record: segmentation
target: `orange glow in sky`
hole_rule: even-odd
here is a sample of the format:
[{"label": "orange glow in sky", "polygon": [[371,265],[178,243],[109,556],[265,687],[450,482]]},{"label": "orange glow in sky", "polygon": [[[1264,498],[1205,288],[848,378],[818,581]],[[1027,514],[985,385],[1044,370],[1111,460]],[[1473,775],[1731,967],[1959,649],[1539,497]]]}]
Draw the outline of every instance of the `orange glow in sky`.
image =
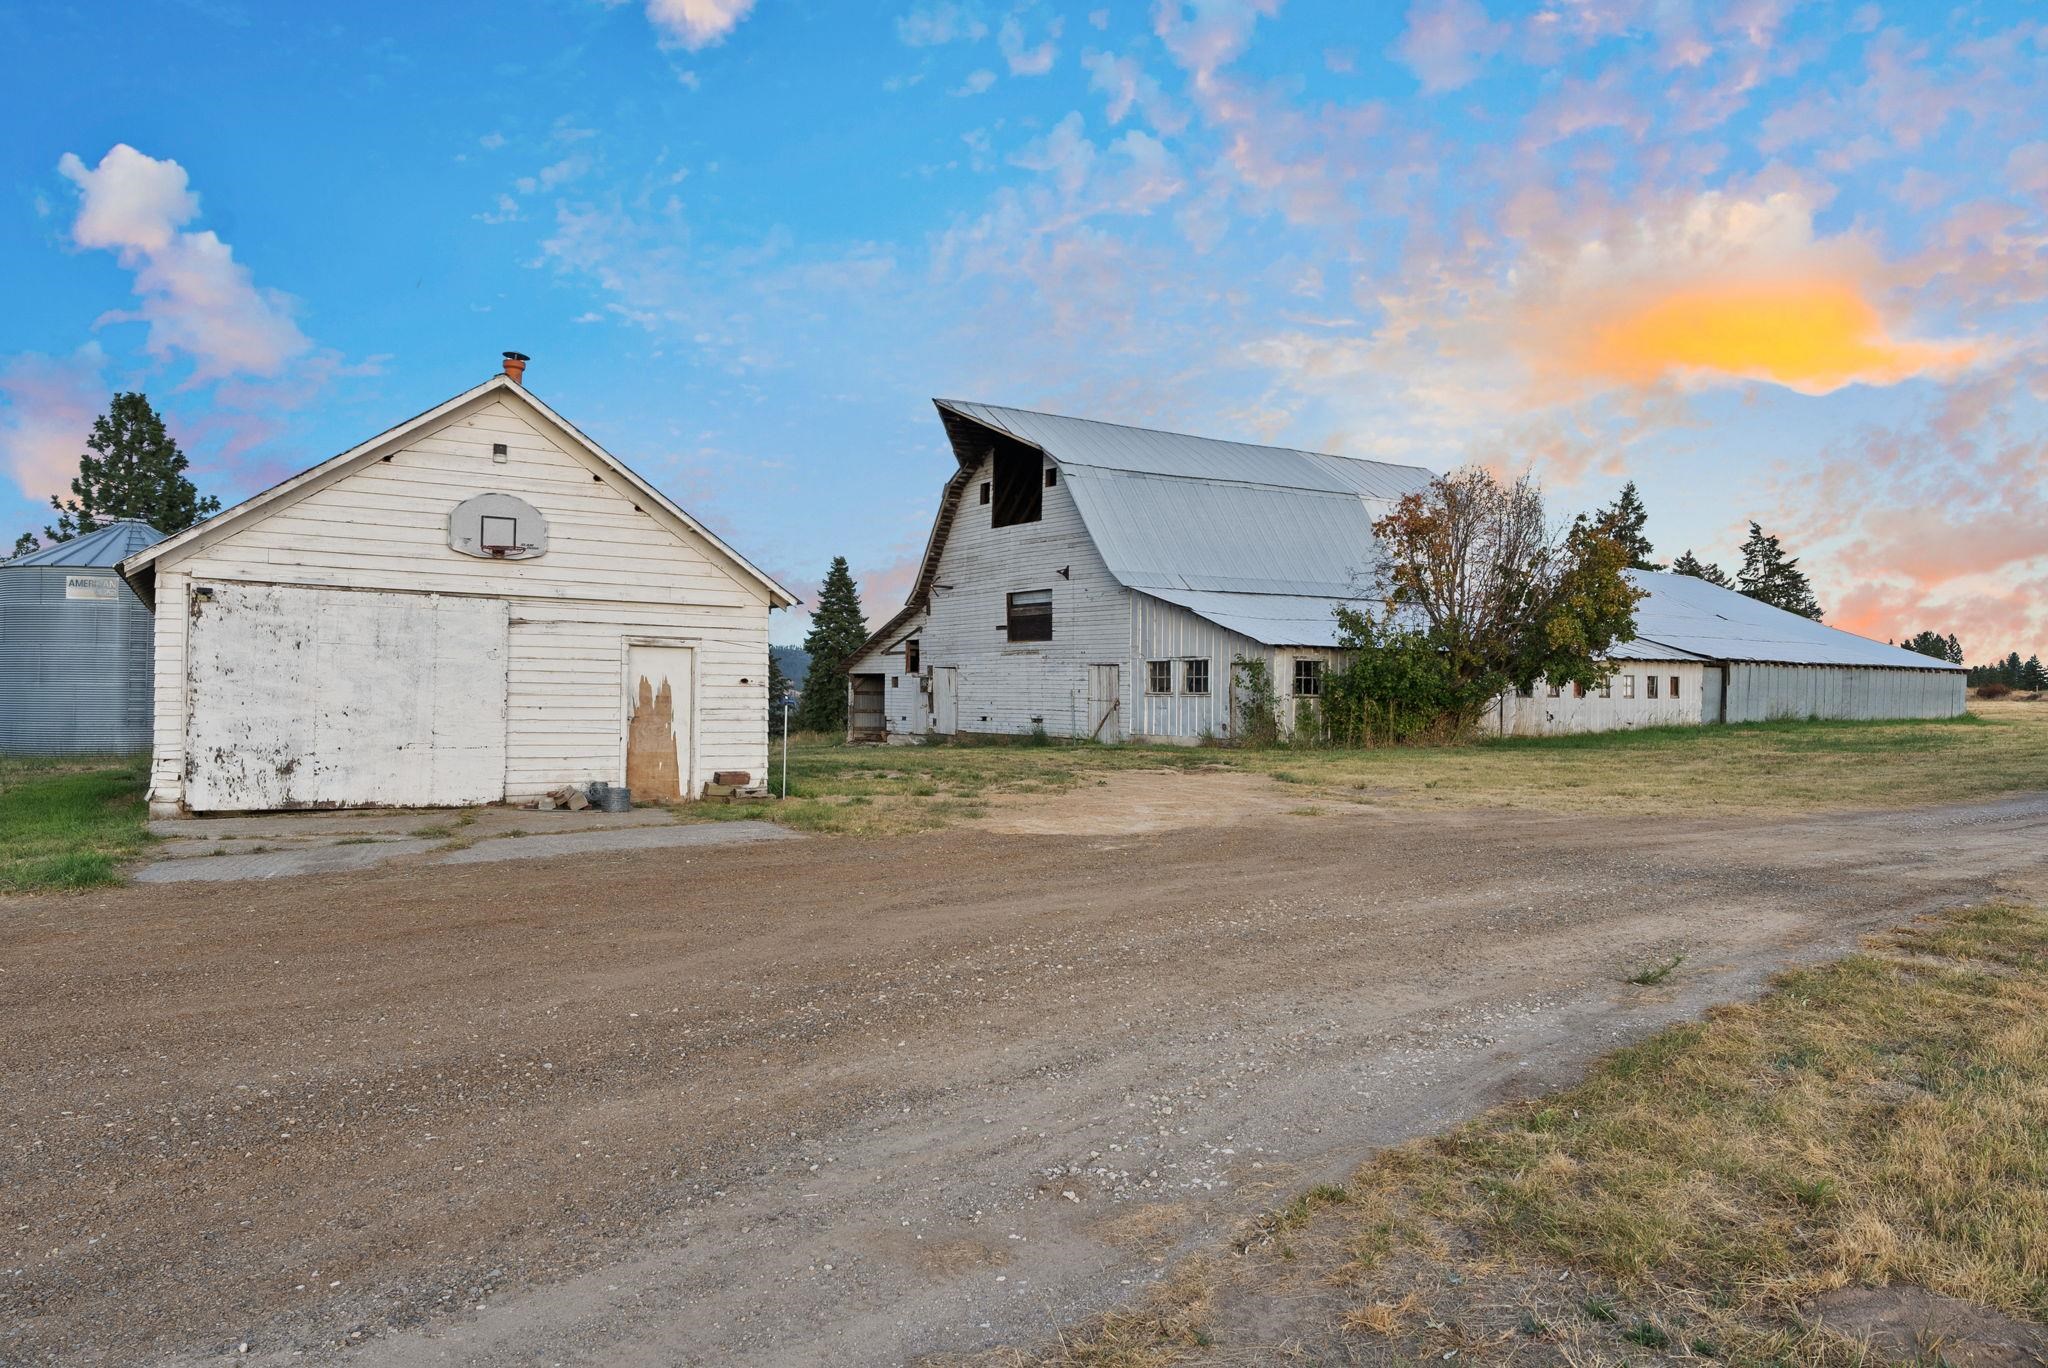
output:
[{"label": "orange glow in sky", "polygon": [[1804,281],[1682,288],[1595,327],[1577,358],[1583,371],[1629,382],[1648,382],[1674,371],[1712,372],[1770,380],[1812,394],[1826,393],[1853,382],[1892,383],[1922,372],[1947,370],[1973,360],[1974,347],[1890,340],[1877,310],[1849,282]]}]

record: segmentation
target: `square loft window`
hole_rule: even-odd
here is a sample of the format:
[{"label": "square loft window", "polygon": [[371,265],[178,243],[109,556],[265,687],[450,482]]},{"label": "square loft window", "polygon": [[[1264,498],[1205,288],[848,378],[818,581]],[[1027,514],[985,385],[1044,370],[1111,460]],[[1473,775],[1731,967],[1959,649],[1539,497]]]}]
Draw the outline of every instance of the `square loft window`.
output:
[{"label": "square loft window", "polygon": [[1172,690],[1172,662],[1167,660],[1149,660],[1147,664],[1147,694],[1160,695],[1170,694]]},{"label": "square loft window", "polygon": [[1293,661],[1293,694],[1298,697],[1318,697],[1322,694],[1323,671],[1324,662],[1320,659],[1302,658]]},{"label": "square loft window", "polygon": [[1183,688],[1186,693],[1192,695],[1207,695],[1210,691],[1210,662],[1206,659],[1188,659],[1183,664]]},{"label": "square loft window", "polygon": [[1014,592],[1007,596],[1007,618],[1008,638],[1012,643],[1051,641],[1053,637],[1052,592],[1048,590]]}]

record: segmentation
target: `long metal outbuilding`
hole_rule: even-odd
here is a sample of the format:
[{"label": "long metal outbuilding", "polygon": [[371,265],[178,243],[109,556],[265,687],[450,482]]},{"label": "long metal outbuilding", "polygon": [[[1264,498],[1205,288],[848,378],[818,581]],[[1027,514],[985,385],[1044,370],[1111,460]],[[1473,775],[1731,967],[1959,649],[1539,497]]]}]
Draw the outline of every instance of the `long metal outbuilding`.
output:
[{"label": "long metal outbuilding", "polygon": [[0,563],[0,753],[23,755],[132,754],[150,749],[152,712],[152,615],[113,567],[123,559],[163,540],[163,534],[139,520],[119,520],[85,535]]}]

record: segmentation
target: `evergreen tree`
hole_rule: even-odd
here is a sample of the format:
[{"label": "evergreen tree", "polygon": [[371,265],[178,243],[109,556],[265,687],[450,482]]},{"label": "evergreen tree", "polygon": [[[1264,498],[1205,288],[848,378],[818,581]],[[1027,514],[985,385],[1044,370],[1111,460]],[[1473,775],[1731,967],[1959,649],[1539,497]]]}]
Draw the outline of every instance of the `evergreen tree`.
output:
[{"label": "evergreen tree", "polygon": [[783,671],[775,651],[771,647],[768,659],[768,699],[771,728],[780,727],[781,715],[786,708],[785,701],[793,691],[793,685]]},{"label": "evergreen tree", "polygon": [[2009,654],[1999,667],[1999,681],[2014,687],[2021,687],[2024,670],[2024,666],[2018,654],[2015,650]]},{"label": "evergreen tree", "polygon": [[1718,565],[1698,560],[1688,548],[1670,565],[1671,572],[1698,578],[1722,587],[1732,587],[1727,575]]},{"label": "evergreen tree", "polygon": [[1936,632],[1924,630],[1901,643],[1904,649],[1931,657],[1938,660],[1947,661],[1949,657],[1948,646],[1948,639]]},{"label": "evergreen tree", "polygon": [[847,723],[847,663],[864,644],[868,634],[856,586],[845,557],[834,557],[823,583],[804,645],[811,658],[794,722],[802,730],[829,733],[844,733]]},{"label": "evergreen tree", "polygon": [[1647,514],[1634,482],[1625,484],[1612,505],[1595,510],[1593,520],[1596,529],[1618,543],[1627,555],[1629,568],[1654,571],[1664,570],[1663,565],[1650,559],[1653,547],[1645,533]]},{"label": "evergreen tree", "polygon": [[1955,634],[1951,633],[1946,637],[1946,646],[1944,657],[1948,663],[1959,665],[1964,664],[1964,650]]},{"label": "evergreen tree", "polygon": [[2031,691],[2040,691],[2048,687],[2048,672],[2044,667],[2038,655],[2031,655],[2021,669],[2021,687]]},{"label": "evergreen tree", "polygon": [[145,396],[134,391],[115,394],[108,412],[95,420],[69,499],[51,498],[51,504],[60,514],[55,527],[45,527],[45,537],[60,543],[124,518],[140,519],[167,535],[179,532],[220,510],[219,499],[201,495],[185,473],[189,463]]},{"label": "evergreen tree", "polygon": [[39,549],[41,544],[33,533],[25,532],[19,535],[14,545],[11,557],[18,557]]},{"label": "evergreen tree", "polygon": [[1737,576],[1738,592],[1762,602],[1819,621],[1823,615],[1806,574],[1798,568],[1798,558],[1785,556],[1779,537],[1763,533],[1759,524],[1751,520],[1749,535],[1742,547],[1743,565]]}]

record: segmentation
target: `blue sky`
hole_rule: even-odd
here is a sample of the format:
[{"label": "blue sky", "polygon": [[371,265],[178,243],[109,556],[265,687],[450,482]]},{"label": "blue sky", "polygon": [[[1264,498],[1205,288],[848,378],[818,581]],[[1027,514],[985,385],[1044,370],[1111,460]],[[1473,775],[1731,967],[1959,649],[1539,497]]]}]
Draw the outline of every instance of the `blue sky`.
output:
[{"label": "blue sky", "polygon": [[[1935,626],[1982,654],[2048,649],[2048,330],[2048,26],[2040,6],[1587,0],[1317,4],[1293,0],[795,5],[749,0],[301,8],[197,0],[1,12],[0,151],[0,527],[34,528],[113,388],[143,387],[167,413],[205,488],[231,501],[481,380],[505,347],[531,353],[533,389],[801,592],[835,553],[851,557],[876,618],[903,593],[950,460],[927,400],[944,394],[1451,468],[1469,460],[1540,473],[1560,512],[1593,505],[1636,478],[1664,555],[1689,547],[1727,564],[1751,516],[1807,557],[1831,620],[1881,636]],[[801,636],[802,618],[778,614],[777,639]]]}]

